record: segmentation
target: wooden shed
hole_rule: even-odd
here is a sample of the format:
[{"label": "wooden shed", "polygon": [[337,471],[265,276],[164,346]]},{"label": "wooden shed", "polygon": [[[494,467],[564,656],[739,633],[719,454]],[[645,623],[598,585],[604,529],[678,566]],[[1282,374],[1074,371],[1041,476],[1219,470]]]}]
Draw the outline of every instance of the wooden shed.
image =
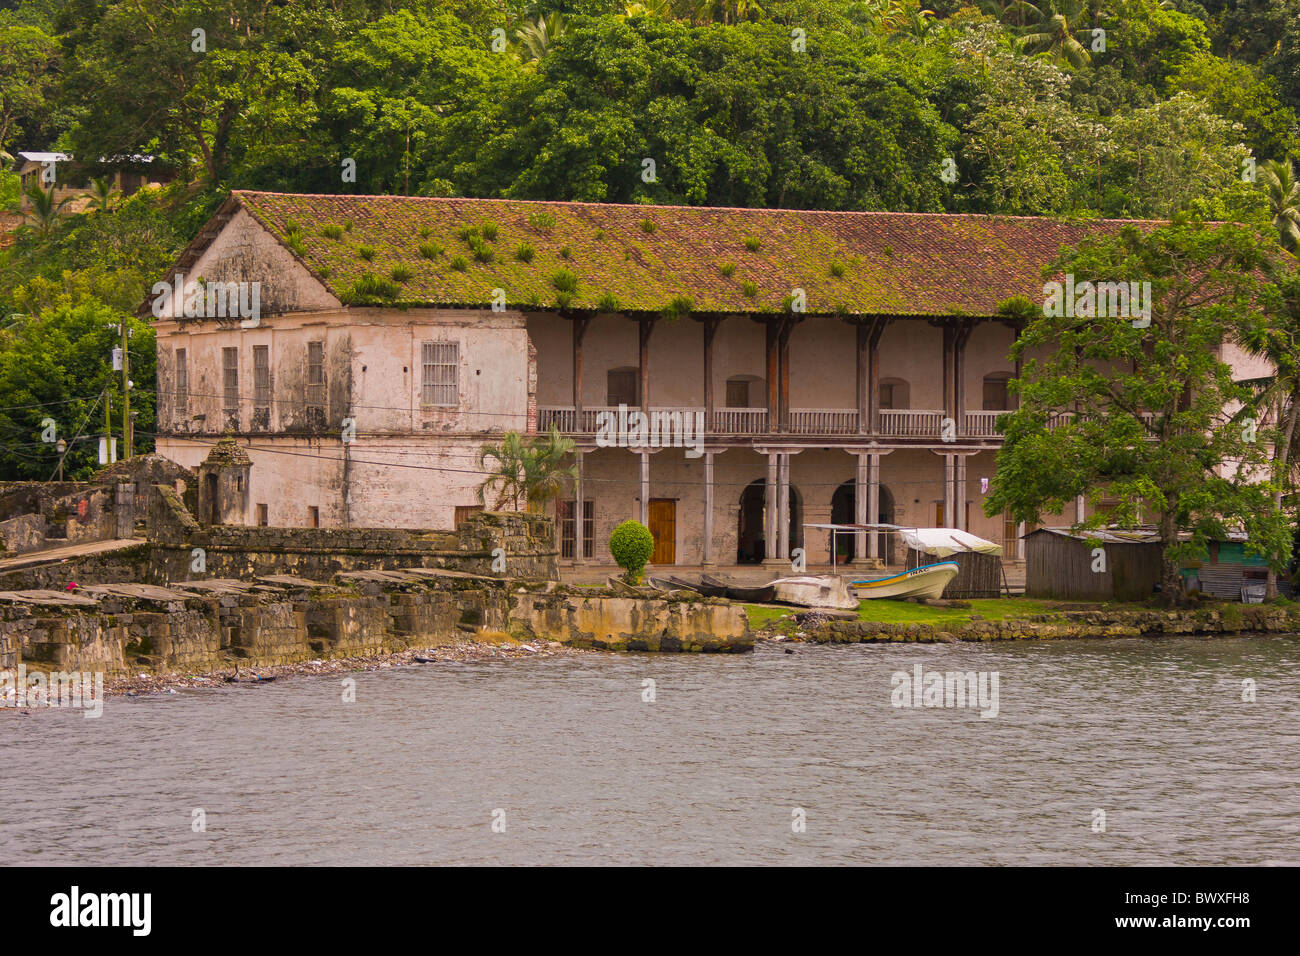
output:
[{"label": "wooden shed", "polygon": [[1000,596],[1003,582],[1002,561],[1000,555],[974,552],[961,552],[940,558],[909,548],[907,554],[907,568],[914,568],[934,563],[939,560],[956,562],[959,566],[959,573],[945,587],[941,596],[945,599],[995,598]]},{"label": "wooden shed", "polygon": [[[1154,594],[1161,577],[1162,548],[1153,530],[1094,530],[1087,533],[1074,533],[1066,528],[1041,528],[1026,535],[1026,597],[1061,600],[1104,601],[1146,601]],[[1093,551],[1099,547],[1104,551],[1104,570],[1094,570],[1094,566],[1101,568]]]}]

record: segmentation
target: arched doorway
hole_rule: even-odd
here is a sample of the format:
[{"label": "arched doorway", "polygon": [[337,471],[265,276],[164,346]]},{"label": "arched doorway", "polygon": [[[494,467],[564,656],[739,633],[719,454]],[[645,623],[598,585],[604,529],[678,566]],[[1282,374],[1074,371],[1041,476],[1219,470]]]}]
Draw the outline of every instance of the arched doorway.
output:
[{"label": "arched doorway", "polygon": [[[842,483],[833,494],[831,502],[831,522],[835,524],[856,524],[856,481],[850,480]],[[891,492],[885,485],[879,485],[879,513],[876,517],[868,513],[867,519],[868,523],[894,524],[894,500]],[[856,550],[857,535],[838,533],[835,537],[839,555],[835,563],[843,563],[858,557]],[[829,551],[830,545],[829,539],[827,545]]]},{"label": "arched doorway", "polygon": [[[741,564],[756,564],[762,562],[769,553],[776,555],[776,542],[772,542],[770,548],[765,540],[766,534],[765,512],[766,484],[765,479],[755,479],[741,493],[738,512],[738,533],[736,563]],[[790,488],[789,540],[791,550],[803,546],[803,515],[802,496],[793,483]]]}]

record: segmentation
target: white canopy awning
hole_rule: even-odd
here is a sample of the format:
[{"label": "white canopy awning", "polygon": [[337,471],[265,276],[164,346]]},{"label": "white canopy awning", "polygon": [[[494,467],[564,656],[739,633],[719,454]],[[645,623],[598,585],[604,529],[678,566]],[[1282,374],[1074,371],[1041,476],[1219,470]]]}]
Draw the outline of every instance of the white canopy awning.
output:
[{"label": "white canopy awning", "polygon": [[901,531],[900,535],[909,548],[927,554],[939,557],[947,557],[957,553],[974,552],[1000,556],[1004,553],[1001,546],[959,529],[949,528],[915,528]]}]

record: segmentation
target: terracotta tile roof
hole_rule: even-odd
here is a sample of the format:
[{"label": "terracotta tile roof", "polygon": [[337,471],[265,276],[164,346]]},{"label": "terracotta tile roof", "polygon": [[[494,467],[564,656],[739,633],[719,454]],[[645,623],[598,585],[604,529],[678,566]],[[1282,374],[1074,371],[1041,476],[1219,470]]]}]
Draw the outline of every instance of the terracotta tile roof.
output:
[{"label": "terracotta tile roof", "polygon": [[[510,306],[597,308],[605,296],[608,310],[660,312],[689,304],[692,312],[782,312],[796,287],[805,290],[807,313],[926,315],[993,314],[999,303],[1017,294],[1042,299],[1042,266],[1090,232],[1117,232],[1126,220],[1066,221],[1042,218],[947,214],[807,211],[388,196],[308,195],[237,191],[230,197],[276,235],[343,301],[381,301],[353,294],[354,284],[365,276],[390,279],[399,268],[394,301],[412,305],[488,306],[499,287]],[[567,298],[562,292],[562,269],[578,279],[576,289]],[[533,249],[530,262],[516,254],[523,244]],[[486,251],[481,262],[470,247],[476,242]],[[374,250],[370,261],[362,257],[363,246]]]}]

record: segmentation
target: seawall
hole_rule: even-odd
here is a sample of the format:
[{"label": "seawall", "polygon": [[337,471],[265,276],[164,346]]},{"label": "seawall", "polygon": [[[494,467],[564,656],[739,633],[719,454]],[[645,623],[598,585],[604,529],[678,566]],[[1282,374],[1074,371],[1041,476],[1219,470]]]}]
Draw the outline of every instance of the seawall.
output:
[{"label": "seawall", "polygon": [[145,584],[88,585],[72,595],[41,591],[0,603],[0,670],[22,663],[50,670],[101,671],[111,677],[140,673],[209,672],[240,666],[274,666],[321,659],[377,655],[476,639],[495,640],[503,634],[524,639],[542,637],[580,648],[738,653],[752,649],[754,639],[742,609],[719,601],[666,600],[583,593],[550,585],[522,586],[518,581],[433,569],[343,572],[327,583],[278,574],[247,580],[209,578],[160,586]]},{"label": "seawall", "polygon": [[824,620],[801,627],[804,640],[816,643],[910,642],[926,643],[962,641],[1077,639],[1105,637],[1148,637],[1182,635],[1213,635],[1300,632],[1300,606],[1224,604],[1210,608],[1167,610],[1064,611],[1023,617],[1002,621],[973,620],[962,624],[884,623],[864,621]]}]

